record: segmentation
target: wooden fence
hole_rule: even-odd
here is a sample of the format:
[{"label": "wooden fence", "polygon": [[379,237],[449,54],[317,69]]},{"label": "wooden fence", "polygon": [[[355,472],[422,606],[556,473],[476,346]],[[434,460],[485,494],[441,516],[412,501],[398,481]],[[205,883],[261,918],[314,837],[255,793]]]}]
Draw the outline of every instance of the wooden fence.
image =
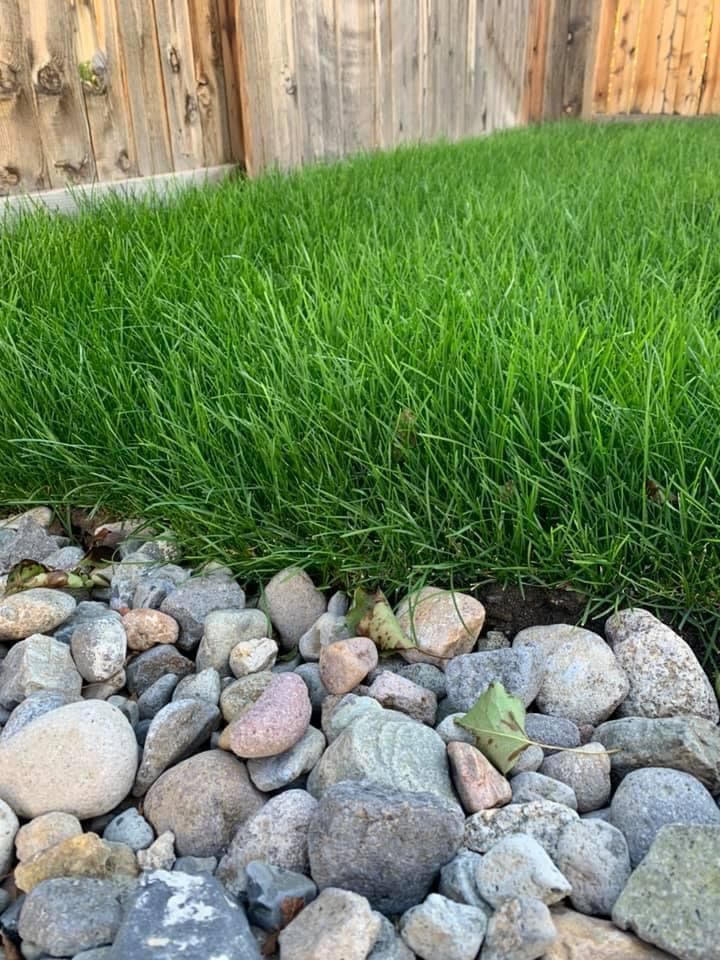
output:
[{"label": "wooden fence", "polygon": [[0,194],[190,170],[238,161],[252,174],[269,166],[290,167],[368,149],[442,137],[456,139],[522,123],[569,117],[632,113],[689,115],[720,112],[720,0],[0,0]]}]

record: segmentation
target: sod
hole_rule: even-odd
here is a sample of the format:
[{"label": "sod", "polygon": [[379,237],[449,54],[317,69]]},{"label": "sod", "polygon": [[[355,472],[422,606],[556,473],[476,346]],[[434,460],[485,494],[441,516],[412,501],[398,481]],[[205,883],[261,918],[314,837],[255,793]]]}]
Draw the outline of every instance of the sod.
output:
[{"label": "sod", "polygon": [[720,417],[720,121],[679,122],[556,126],[502,133],[483,140],[410,149],[183,194],[170,203],[108,201],[71,218],[31,215],[0,230],[0,502],[98,505],[173,526],[191,558],[222,558],[244,579],[265,576],[292,562],[306,566],[327,585],[380,581],[388,590],[425,581],[468,587],[489,578],[580,588],[606,610],[618,602],[649,603],[675,620],[702,624],[711,657],[715,648],[719,591]]}]

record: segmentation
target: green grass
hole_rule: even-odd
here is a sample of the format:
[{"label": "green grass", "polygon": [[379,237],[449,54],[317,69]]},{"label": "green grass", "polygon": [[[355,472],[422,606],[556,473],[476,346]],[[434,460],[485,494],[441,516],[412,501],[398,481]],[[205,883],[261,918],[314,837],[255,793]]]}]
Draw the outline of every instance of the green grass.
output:
[{"label": "green grass", "polygon": [[[292,561],[307,565],[328,584],[378,580],[389,588],[425,579],[465,586],[493,577],[552,585],[568,581],[608,605],[619,599],[650,602],[704,624],[710,645],[715,639],[720,582],[718,536],[720,508],[720,122],[674,122],[656,124],[566,125],[506,133],[481,141],[408,150],[184,195],[168,206],[112,202],[72,220],[33,216],[0,234],[0,502],[98,505],[171,523],[193,557],[222,557],[244,576],[265,575]],[[663,491],[648,497],[649,480]]]}]

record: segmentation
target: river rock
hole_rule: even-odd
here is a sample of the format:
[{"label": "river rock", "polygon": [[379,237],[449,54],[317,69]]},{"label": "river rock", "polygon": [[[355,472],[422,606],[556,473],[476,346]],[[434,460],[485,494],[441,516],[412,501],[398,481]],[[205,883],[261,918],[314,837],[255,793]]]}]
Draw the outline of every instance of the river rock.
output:
[{"label": "river rock", "polygon": [[72,656],[79,672],[84,679],[89,682],[105,681],[123,669],[127,648],[126,634],[122,622],[110,617],[93,619],[79,625],[72,635],[71,646]]},{"label": "river rock", "polygon": [[58,590],[41,588],[34,588],[0,598],[0,640],[22,640],[34,634],[46,634],[51,632],[71,616],[77,604],[74,598]]},{"label": "river rock", "polygon": [[58,691],[70,699],[79,699],[82,684],[82,680],[67,646],[48,636],[34,634],[14,645],[0,664],[0,706],[11,710],[27,697],[37,691]]},{"label": "river rock", "polygon": [[480,751],[470,744],[459,742],[452,742],[446,747],[453,781],[465,812],[469,814],[509,803],[512,797],[512,790],[506,778],[499,773]]},{"label": "river rock", "polygon": [[457,802],[449,776],[446,746],[440,737],[430,728],[415,722],[403,714],[379,708],[360,717],[350,724],[328,747],[308,779],[308,790],[319,798],[332,785],[344,780],[367,780],[399,790],[429,792],[453,803]]},{"label": "river rock", "polygon": [[455,712],[445,717],[436,727],[436,731],[447,744],[454,742],[460,742],[472,745],[475,745],[476,739],[470,730],[460,725],[457,720],[465,715],[461,712]]},{"label": "river rock", "polygon": [[362,716],[373,713],[376,717],[384,716],[383,710],[378,702],[371,698],[350,693],[343,696],[330,695],[323,701],[321,715],[321,726],[329,744],[339,737],[341,733]]},{"label": "river rock", "polygon": [[312,709],[306,686],[302,679],[293,673],[285,673],[274,675],[255,703],[228,726],[221,735],[219,745],[243,758],[254,758],[274,756],[290,749],[303,737],[310,723]]},{"label": "river rock", "polygon": [[210,613],[217,610],[243,609],[245,605],[245,593],[232,578],[212,575],[192,578],[181,585],[163,600],[160,609],[178,622],[180,629],[177,645],[182,652],[191,652],[197,648],[202,636],[205,620]]},{"label": "river rock", "polygon": [[396,611],[396,616],[404,634],[415,641],[416,648],[402,652],[403,657],[411,662],[428,662],[444,670],[451,658],[472,651],[484,624],[485,610],[482,604],[470,595],[431,587],[425,587],[403,599]]},{"label": "river rock", "polygon": [[512,777],[510,784],[512,791],[512,803],[518,804],[539,800],[545,800],[566,805],[573,810],[577,810],[577,800],[574,790],[565,783],[538,772],[529,771]]},{"label": "river rock", "polygon": [[718,880],[718,865],[720,861],[720,830],[717,826],[679,825],[666,825],[658,833],[646,857],[634,871],[616,903],[612,915],[613,922],[621,929],[634,931],[644,940],[667,951],[681,960],[719,960],[718,918],[720,914],[720,884]]},{"label": "river rock", "polygon": [[314,662],[319,661],[321,652],[323,648],[337,641],[350,639],[351,635],[344,618],[332,615],[329,611],[322,614],[314,624],[303,634],[298,643],[298,649],[304,660]]},{"label": "river rock", "polygon": [[156,645],[163,644],[175,644],[179,636],[179,627],[177,622],[170,616],[155,609],[141,608],[129,610],[122,618],[122,623],[125,630],[129,649],[138,652],[143,652]]},{"label": "river rock", "polygon": [[347,640],[336,641],[321,650],[319,663],[321,680],[330,693],[340,695],[347,693],[357,686],[378,663],[378,653],[375,644],[367,637],[355,637]]},{"label": "river rock", "polygon": [[69,645],[75,630],[79,625],[98,619],[111,619],[120,620],[120,614],[110,609],[107,604],[96,601],[81,601],[77,605],[70,617],[52,632],[55,639]]},{"label": "river rock", "polygon": [[229,659],[229,666],[232,673],[235,677],[240,677],[270,669],[274,666],[278,653],[278,645],[272,638],[261,638],[241,641],[233,647]]},{"label": "river rock", "polygon": [[525,834],[515,834],[499,839],[483,857],[477,873],[478,888],[484,900],[496,908],[505,900],[522,895],[534,897],[547,904],[557,903],[569,895],[572,886],[557,868],[544,849],[533,837]]},{"label": "river rock", "polygon": [[131,807],[113,818],[103,831],[103,839],[113,843],[120,843],[129,847],[135,852],[145,849],[151,845],[156,837],[152,828],[145,818],[141,816],[136,808]]},{"label": "river rock", "polygon": [[530,835],[544,848],[551,858],[555,856],[558,840],[564,828],[579,819],[577,813],[564,805],[545,800],[538,800],[480,812],[467,819],[465,829],[465,847],[480,853],[486,853],[500,839],[506,836],[520,833]]},{"label": "river rock", "polygon": [[130,693],[140,697],[159,679],[169,673],[181,678],[193,672],[194,668],[193,662],[185,657],[172,645],[157,645],[139,655],[128,664],[127,671],[127,686]]},{"label": "river rock", "polygon": [[139,867],[144,871],[163,870],[172,870],[176,860],[174,841],[174,834],[170,831],[165,831],[159,835],[149,847],[138,852],[137,857]]},{"label": "river rock", "polygon": [[34,888],[26,898],[19,918],[19,932],[21,937],[54,957],[67,957],[88,949],[111,943],[119,929],[122,917],[120,898],[121,892],[116,885],[106,880],[78,878],[57,878],[44,881]]},{"label": "river rock", "polygon": [[720,718],[718,703],[709,680],[689,646],[671,629],[645,610],[632,608],[620,611],[609,618],[604,629],[617,658],[630,679],[630,692],[618,711],[620,716],[639,716],[655,718],[692,714],[704,717],[717,725]]},{"label": "river rock", "polygon": [[80,822],[74,815],[58,812],[53,812],[42,815],[31,820],[19,829],[15,839],[16,851],[18,860],[23,862],[46,849],[68,838],[81,835],[83,831]]},{"label": "river rock", "polygon": [[544,903],[536,898],[525,896],[519,896],[502,902],[490,919],[484,944],[478,960],[536,960],[544,955],[554,942],[557,936],[550,911]]},{"label": "river rock", "polygon": [[189,758],[163,773],[150,788],[144,802],[145,815],[157,832],[171,831],[175,837],[175,844],[178,854],[198,857],[219,856],[227,847],[239,826],[261,809],[265,798],[250,783],[245,765],[230,754],[217,750],[210,750]]},{"label": "river rock", "polygon": [[253,860],[260,860],[291,871],[306,874],[310,872],[308,854],[308,830],[311,819],[317,807],[317,801],[304,790],[290,789],[272,798],[255,814],[239,826],[227,852],[218,866],[217,875],[234,896],[246,891],[245,867]]},{"label": "river rock", "polygon": [[500,682],[510,694],[519,698],[526,707],[537,697],[545,672],[545,660],[542,650],[532,647],[519,647],[469,654],[456,657],[447,664],[446,672],[448,700],[454,710],[466,712],[470,709],[482,693],[495,681]]},{"label": "river rock", "polygon": [[31,818],[53,811],[68,812],[84,820],[111,811],[130,792],[137,767],[137,745],[132,728],[121,712],[103,701],[83,701],[58,708],[33,721],[9,739],[0,742],[0,766],[3,772],[0,782],[0,796],[22,817]]},{"label": "river rock", "polygon": [[58,690],[40,690],[31,694],[15,707],[10,714],[7,721],[0,734],[0,742],[8,739],[32,721],[57,708],[77,701],[80,697],[70,696]]},{"label": "river rock", "polygon": [[545,759],[541,768],[542,773],[571,787],[576,797],[578,812],[583,813],[602,808],[608,802],[611,791],[610,773],[611,761],[603,745],[599,743],[590,743],[571,751],[565,751],[553,754]]},{"label": "river rock", "polygon": [[702,717],[690,715],[655,719],[640,717],[629,717],[606,722],[595,729],[595,739],[608,750],[613,774],[620,778],[635,769],[646,767],[667,767],[683,771],[697,778],[716,796],[720,791],[720,729],[715,723]]},{"label": "river rock", "polygon": [[[140,578],[131,594],[132,598],[130,604],[133,608],[142,609],[159,609],[167,596],[190,578],[192,572],[173,563],[153,565],[144,576]],[[117,578],[113,577],[113,587]]]},{"label": "river rock", "polygon": [[637,770],[627,775],[617,789],[611,803],[610,822],[624,833],[627,842],[633,867],[637,866],[649,850],[660,828],[667,824],[677,823],[687,825],[695,824],[720,825],[720,810],[707,789],[697,780],[688,774],[665,768],[646,768]]},{"label": "river rock", "polygon": [[222,677],[231,675],[229,660],[232,650],[240,643],[270,637],[271,627],[269,619],[264,612],[254,609],[227,609],[212,612],[205,618],[202,637],[196,656],[197,669],[202,670],[211,667],[217,670]]},{"label": "river rock", "polygon": [[288,567],[274,576],[266,586],[263,593],[260,606],[267,613],[280,635],[285,649],[289,649],[297,645],[300,639],[313,625],[326,610],[326,602],[324,596],[315,587],[309,576],[298,567]]},{"label": "river rock", "polygon": [[267,792],[283,789],[311,770],[319,760],[325,748],[326,742],[322,731],[310,726],[301,739],[287,751],[277,756],[248,760],[247,769],[252,781],[258,789]]},{"label": "river rock", "polygon": [[[406,714],[421,723],[434,725],[437,707],[437,699],[434,693],[403,676],[387,671],[382,671],[374,680],[368,691],[368,696],[373,697],[385,708],[397,710]],[[422,663],[417,666],[428,666]]]},{"label": "river rock", "polygon": [[492,911],[490,907],[482,897],[478,887],[478,870],[483,858],[478,853],[465,849],[461,849],[454,858],[441,868],[438,892],[443,896],[454,901],[483,909],[489,917]]},{"label": "river rock", "polygon": [[9,873],[14,861],[14,848],[15,840],[19,827],[19,822],[13,810],[4,801],[0,800],[0,877]]},{"label": "river rock", "polygon": [[365,898],[344,890],[330,888],[325,890],[290,923],[278,936],[283,960],[365,960],[379,936],[381,924]]},{"label": "river rock", "polygon": [[542,748],[535,744],[532,744],[523,750],[519,754],[516,762],[509,772],[513,776],[521,773],[530,772],[537,772],[541,766],[545,755]]},{"label": "river rock", "polygon": [[596,724],[610,716],[627,695],[629,688],[628,678],[611,649],[600,636],[582,628],[564,624],[529,627],[519,632],[513,642],[513,649],[534,648],[542,650],[546,659],[546,671],[537,698],[538,708],[544,713],[571,720],[577,724]]},{"label": "river rock", "polygon": [[600,820],[579,820],[568,825],[562,832],[558,841],[554,862],[572,886],[570,900],[577,911],[593,915],[609,916],[615,903],[630,875],[631,869],[628,847],[623,834],[610,824]]},{"label": "river rock", "polygon": [[368,956],[368,960],[415,960],[415,955],[398,935],[394,924],[381,913],[374,911],[374,915],[379,919],[381,925],[380,932],[373,948]]},{"label": "river rock", "polygon": [[485,912],[479,908],[455,902],[437,894],[430,894],[423,903],[411,908],[403,915],[400,926],[402,938],[412,951],[424,960],[476,960],[487,928],[487,918]]},{"label": "river rock", "polygon": [[197,699],[218,706],[221,692],[221,680],[217,671],[213,668],[208,668],[198,673],[189,675],[179,680],[172,693],[172,700],[189,699]]},{"label": "river rock", "polygon": [[17,866],[15,870],[15,882],[18,889],[28,892],[45,880],[61,877],[80,876],[100,879],[133,878],[138,874],[138,868],[134,852],[127,846],[104,841],[93,832],[67,838],[37,853]]},{"label": "river rock", "polygon": [[126,686],[126,671],[122,669],[105,680],[89,683],[84,687],[82,692],[84,699],[110,700],[115,694]]},{"label": "river rock", "polygon": [[[151,720],[166,706],[172,701],[174,692],[180,680],[176,674],[163,674],[140,695],[137,701],[138,712],[140,720]],[[190,677],[195,676],[190,673]]]},{"label": "river rock", "polygon": [[428,663],[411,663],[400,666],[396,672],[402,677],[433,693],[437,700],[445,698],[447,694],[447,684],[444,672],[440,669]]},{"label": "river rock", "polygon": [[557,905],[551,911],[553,923],[557,932],[557,939],[545,952],[542,960],[671,960],[670,955],[643,942],[632,935],[619,930],[609,921],[587,916]]},{"label": "river rock", "polygon": [[259,861],[251,861],[246,868],[248,912],[249,921],[262,929],[273,932],[283,929],[309,903],[317,896],[317,887],[311,880],[301,874],[290,871]]},{"label": "river rock", "polygon": [[319,710],[325,700],[330,694],[320,678],[319,665],[316,663],[303,663],[295,669],[295,673],[302,678],[308,688],[308,692],[313,710]]},{"label": "river rock", "polygon": [[245,960],[261,960],[260,951],[251,932],[243,909],[229,898],[216,879],[208,875],[191,875],[183,872],[158,870],[144,874],[132,898],[109,955],[109,960],[175,960],[179,957],[234,958]]},{"label": "river rock", "polygon": [[574,748],[580,746],[580,732],[577,725],[572,721],[564,717],[551,716],[539,713],[527,713],[525,728],[528,738],[543,744],[547,753],[555,752],[551,747],[562,748]]},{"label": "river rock", "polygon": [[166,769],[194,752],[207,741],[219,722],[220,712],[218,708],[204,701],[195,699],[174,701],[159,712],[152,721],[146,737],[142,758],[133,789],[133,796],[142,796]]},{"label": "river rock", "polygon": [[322,797],[310,825],[308,844],[311,876],[320,889],[337,886],[366,896],[374,907],[384,913],[399,913],[420,902],[429,891],[431,884],[443,865],[451,860],[462,842],[464,819],[458,806],[447,802],[430,793],[412,793],[365,781],[345,781],[329,788]]},{"label": "river rock", "polygon": [[273,674],[269,671],[263,671],[256,674],[252,674],[229,683],[221,692],[220,705],[223,717],[228,724],[241,717],[260,697],[272,680]]}]

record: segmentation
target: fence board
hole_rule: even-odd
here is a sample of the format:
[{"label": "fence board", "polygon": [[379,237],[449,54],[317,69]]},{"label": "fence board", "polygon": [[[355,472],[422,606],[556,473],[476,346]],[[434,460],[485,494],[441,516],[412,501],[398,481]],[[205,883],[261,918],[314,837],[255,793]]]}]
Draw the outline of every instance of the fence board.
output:
[{"label": "fence board", "polygon": [[219,27],[219,38],[225,94],[229,141],[229,152],[226,158],[245,163],[244,128],[247,119],[241,105],[240,86],[240,74],[238,53],[239,41],[237,31],[237,13],[236,0],[216,0],[216,5]]},{"label": "fence board", "polygon": [[487,118],[487,129],[501,129],[516,124],[521,114],[525,71],[529,7],[525,0],[486,0],[484,7],[484,40],[487,74],[493,80],[488,85]]},{"label": "fence board", "polygon": [[0,22],[3,26],[0,36],[0,195],[5,195],[48,188],[49,182],[39,129],[39,121],[33,94],[27,48],[23,40],[22,21],[17,0],[0,0]]},{"label": "fence board", "polygon": [[121,49],[127,75],[128,112],[131,122],[139,172],[142,176],[166,172],[173,169],[169,130],[167,120],[162,73],[156,27],[152,9],[145,0],[115,0]]},{"label": "fence board", "polygon": [[290,168],[298,165],[302,159],[302,138],[297,94],[295,56],[295,21],[292,0],[275,0],[268,11],[267,50],[269,75],[267,80],[273,120],[274,148],[277,164],[283,168]]},{"label": "fence board", "polygon": [[228,125],[227,100],[225,86],[220,18],[215,0],[189,0],[190,28],[194,72],[195,94],[202,136],[203,166],[214,166],[230,160],[232,153]]},{"label": "fence board", "polygon": [[593,113],[603,114],[609,112],[608,96],[610,87],[610,75],[612,63],[616,26],[620,0],[600,0],[601,8],[599,16],[598,35],[595,57],[591,100]]},{"label": "fence board", "polygon": [[30,0],[21,0],[20,7],[23,35],[28,45],[31,74],[39,133],[46,161],[49,186],[54,187],[91,182],[95,177],[95,168],[80,84],[79,67],[75,51],[74,30],[63,0],[46,0],[42,4]]},{"label": "fence board", "polygon": [[607,113],[628,113],[632,102],[637,49],[640,35],[642,6],[633,0],[621,0],[618,12],[614,50],[610,73]]},{"label": "fence board", "polygon": [[525,66],[521,118],[521,122],[537,122],[543,118],[544,103],[545,72],[547,57],[548,27],[552,0],[531,0],[528,21],[528,42]]},{"label": "fence board", "polygon": [[339,56],[339,67],[340,121],[342,129],[342,154],[349,154],[368,148],[376,143],[376,79],[379,75],[375,54],[376,35],[373,0],[358,0],[352,4],[340,3],[337,9],[337,33]]},{"label": "fence board", "polygon": [[137,176],[138,172],[127,107],[127,79],[124,74],[120,55],[114,5],[106,0],[75,0],[77,58],[80,65],[82,92],[98,179],[102,181],[116,180]]},{"label": "fence board", "polygon": [[720,0],[718,0],[713,12],[710,34],[708,41],[706,71],[700,100],[699,113],[720,113]]},{"label": "fence board", "polygon": [[672,0],[646,0],[643,15],[643,23],[636,57],[635,80],[631,101],[629,105],[630,112],[662,113],[663,107],[663,92],[668,66],[669,42],[674,23]]},{"label": "fence board", "polygon": [[687,0],[685,11],[685,28],[683,34],[683,41],[678,66],[678,73],[673,112],[690,116],[697,114],[699,107],[707,54],[707,46],[712,18],[711,0]]},{"label": "fence board", "polygon": [[466,65],[464,118],[465,116],[465,133],[469,136],[485,133],[487,120],[486,81],[485,51],[483,41],[483,32],[484,24],[482,10],[484,0],[469,0],[468,9]]}]

